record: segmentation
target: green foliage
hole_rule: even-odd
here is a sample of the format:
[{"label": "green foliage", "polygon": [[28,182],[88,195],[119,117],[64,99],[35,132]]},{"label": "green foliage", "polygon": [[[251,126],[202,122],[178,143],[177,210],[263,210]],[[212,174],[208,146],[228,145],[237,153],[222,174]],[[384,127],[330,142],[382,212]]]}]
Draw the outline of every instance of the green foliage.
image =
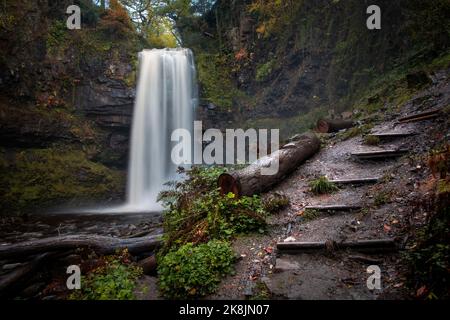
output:
[{"label": "green foliage", "polygon": [[359,126],[348,129],[342,132],[340,132],[336,135],[343,141],[344,141],[357,136],[367,134],[370,132],[373,127],[373,124],[367,124],[365,125]]},{"label": "green foliage", "polygon": [[231,68],[232,70],[230,57],[222,54],[213,54],[201,53],[196,55],[196,60],[199,84],[200,83],[203,95],[203,99],[216,105],[225,110],[231,110],[233,103],[233,99],[237,97],[241,97],[245,94],[238,90],[232,81]]},{"label": "green foliage", "polygon": [[82,276],[81,283],[81,289],[74,292],[69,298],[72,300],[134,300],[135,297],[133,292],[136,286],[136,281],[142,274],[142,268],[136,266],[130,263],[127,251],[117,256],[104,257],[101,265],[86,276]]},{"label": "green foliage", "polygon": [[170,252],[161,259],[158,264],[159,286],[161,291],[166,297],[174,299],[180,299],[200,297],[212,293],[216,288],[220,281],[221,277],[231,273],[234,260],[235,260],[233,251],[230,245],[223,241],[214,240],[196,246],[189,242],[178,249]]},{"label": "green foliage", "polygon": [[256,32],[265,38],[282,33],[286,27],[292,24],[300,7],[304,2],[300,0],[253,0],[248,7],[249,13],[254,14],[258,17],[258,25]]},{"label": "green foliage", "polygon": [[276,62],[275,60],[271,60],[257,67],[256,74],[256,81],[261,82],[266,80],[272,73],[275,67]]},{"label": "green foliage", "polygon": [[326,194],[337,191],[339,189],[334,183],[330,182],[326,176],[322,176],[317,179],[310,182],[310,187],[312,192],[316,194]]},{"label": "green foliage", "polygon": [[159,198],[166,207],[164,214],[164,225],[166,238],[164,251],[168,251],[172,248],[191,242],[195,244],[205,242],[214,239],[229,239],[235,234],[255,231],[263,233],[266,223],[264,218],[267,214],[262,201],[259,196],[237,198],[233,193],[224,196],[220,195],[216,185],[217,177],[227,169],[219,167],[204,168],[200,167],[195,167],[187,172],[188,180],[173,186],[172,190],[168,190],[161,193]]},{"label": "green foliage", "polygon": [[159,197],[166,208],[164,212],[164,225],[165,237],[164,246],[158,254],[161,291],[168,297],[175,298],[181,298],[201,296],[212,292],[219,281],[221,275],[227,273],[232,262],[232,252],[227,243],[222,241],[227,241],[237,234],[255,231],[264,233],[266,224],[265,218],[267,214],[260,196],[238,198],[232,193],[222,196],[217,188],[217,178],[228,169],[221,167],[194,167],[186,172],[187,178],[184,182],[168,184],[172,188],[161,193]]},{"label": "green foliage", "polygon": [[64,21],[55,20],[48,30],[46,45],[49,55],[55,55],[59,53],[64,50],[67,46],[67,27]]}]

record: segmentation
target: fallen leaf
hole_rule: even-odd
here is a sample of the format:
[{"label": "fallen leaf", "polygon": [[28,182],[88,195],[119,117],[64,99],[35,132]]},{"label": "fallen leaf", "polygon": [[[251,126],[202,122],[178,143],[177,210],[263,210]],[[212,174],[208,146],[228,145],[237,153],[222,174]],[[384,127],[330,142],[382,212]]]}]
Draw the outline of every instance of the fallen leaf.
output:
[{"label": "fallen leaf", "polygon": [[390,226],[385,224],[384,227],[385,232],[387,232],[391,231],[391,227]]},{"label": "fallen leaf", "polygon": [[272,247],[268,247],[264,249],[266,253],[271,254],[273,252],[273,248]]},{"label": "fallen leaf", "polygon": [[422,287],[418,289],[416,293],[416,297],[418,297],[418,298],[422,297],[427,294],[428,290],[426,287],[427,286],[422,286]]}]

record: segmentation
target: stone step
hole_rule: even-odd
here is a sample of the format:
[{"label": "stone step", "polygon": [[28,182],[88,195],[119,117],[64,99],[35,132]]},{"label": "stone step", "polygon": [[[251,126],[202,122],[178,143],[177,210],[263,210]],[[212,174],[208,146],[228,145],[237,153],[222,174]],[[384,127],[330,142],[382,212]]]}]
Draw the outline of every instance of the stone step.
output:
[{"label": "stone step", "polygon": [[415,132],[383,132],[381,133],[372,133],[367,136],[370,136],[375,137],[381,139],[392,139],[406,137],[412,136],[418,134]]},{"label": "stone step", "polygon": [[352,156],[362,160],[376,160],[390,158],[394,158],[399,157],[408,153],[410,151],[406,149],[400,149],[398,150],[386,150],[374,151],[360,152],[356,152],[351,154]]},{"label": "stone step", "polygon": [[306,206],[305,209],[308,210],[327,211],[325,212],[334,211],[354,211],[362,209],[362,206],[358,205],[314,205],[312,206]]},{"label": "stone step", "polygon": [[358,178],[342,179],[338,179],[330,180],[330,182],[339,185],[346,185],[351,184],[349,185],[365,184],[376,183],[381,179],[378,177],[371,177],[367,178]]}]

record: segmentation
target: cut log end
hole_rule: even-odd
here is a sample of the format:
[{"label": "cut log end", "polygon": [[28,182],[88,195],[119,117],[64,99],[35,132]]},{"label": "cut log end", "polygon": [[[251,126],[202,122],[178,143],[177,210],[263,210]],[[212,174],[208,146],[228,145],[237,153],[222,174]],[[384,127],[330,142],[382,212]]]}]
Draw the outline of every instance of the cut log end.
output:
[{"label": "cut log end", "polygon": [[239,197],[242,195],[241,188],[241,186],[239,180],[233,176],[234,175],[228,173],[224,173],[219,176],[218,181],[218,186],[220,189],[220,193],[221,195],[225,195],[229,193],[232,193]]},{"label": "cut log end", "polygon": [[330,129],[330,128],[326,120],[320,119],[322,120],[318,120],[317,125],[317,131],[321,133],[328,133]]},{"label": "cut log end", "polygon": [[317,126],[316,130],[321,133],[330,133],[337,132],[341,130],[350,128],[354,126],[354,122],[351,120],[346,120],[338,119],[334,120],[326,119],[321,119],[317,121]]}]

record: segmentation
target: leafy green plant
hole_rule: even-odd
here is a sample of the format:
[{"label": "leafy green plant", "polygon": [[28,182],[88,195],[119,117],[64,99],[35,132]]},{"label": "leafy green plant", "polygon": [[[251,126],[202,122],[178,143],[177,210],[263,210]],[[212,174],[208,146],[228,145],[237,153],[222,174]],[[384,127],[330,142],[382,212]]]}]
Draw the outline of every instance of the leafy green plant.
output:
[{"label": "leafy green plant", "polygon": [[310,182],[310,187],[312,192],[316,194],[326,194],[334,192],[340,189],[335,184],[331,182],[330,182],[326,176],[322,176],[317,179]]},{"label": "leafy green plant", "polygon": [[174,299],[180,299],[200,297],[212,293],[216,288],[220,281],[221,277],[231,273],[233,269],[234,255],[231,246],[225,241],[212,240],[210,242],[196,246],[189,242],[178,249],[170,252],[160,259],[158,266],[159,282],[159,286],[161,291],[166,297]]},{"label": "leafy green plant", "polygon": [[256,81],[261,82],[266,80],[270,75],[273,71],[275,67],[275,60],[271,60],[257,67],[256,74]]},{"label": "leafy green plant", "polygon": [[69,298],[73,300],[133,300],[135,297],[133,292],[136,285],[136,281],[142,274],[142,269],[130,263],[128,253],[125,251],[117,256],[104,257],[99,267],[90,272],[87,276],[82,277],[81,282],[81,289],[74,292]]},{"label": "leafy green plant", "polygon": [[166,252],[189,242],[196,244],[206,242],[212,239],[229,239],[235,234],[255,231],[263,233],[266,225],[265,218],[267,213],[259,196],[237,198],[233,193],[221,195],[216,185],[217,179],[221,173],[225,172],[226,168],[211,167],[207,168],[195,167],[186,172],[187,178],[183,183],[171,184],[172,188],[161,193],[159,198],[166,208],[164,213],[165,245],[162,251]]}]

